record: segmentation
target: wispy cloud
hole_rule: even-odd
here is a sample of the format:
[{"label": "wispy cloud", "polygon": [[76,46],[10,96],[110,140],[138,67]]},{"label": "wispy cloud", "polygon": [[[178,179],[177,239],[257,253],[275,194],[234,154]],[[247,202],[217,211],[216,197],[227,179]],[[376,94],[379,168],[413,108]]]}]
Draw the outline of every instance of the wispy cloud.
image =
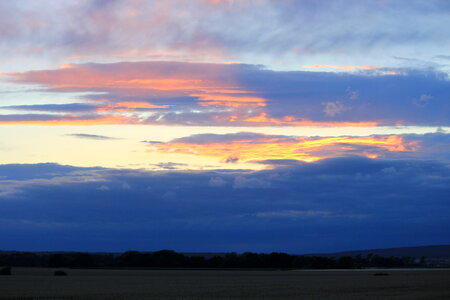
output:
[{"label": "wispy cloud", "polygon": [[[70,59],[100,58],[140,60],[152,59],[213,62],[248,59],[279,62],[280,58],[297,60],[300,56],[314,62],[318,58],[330,60],[334,59],[341,63],[325,63],[329,65],[346,66],[342,63],[353,57],[363,63],[356,64],[365,66],[369,57],[379,57],[386,62],[393,56],[407,54],[412,47],[422,58],[432,53],[439,53],[450,45],[441,37],[449,35],[447,17],[450,8],[445,1],[430,1],[408,0],[390,1],[381,5],[379,1],[363,2],[356,0],[325,2],[263,0],[259,1],[237,0],[202,0],[132,1],[118,0],[105,2],[79,1],[66,1],[59,3],[43,0],[46,10],[33,5],[34,0],[25,0],[18,2],[3,2],[0,8],[0,24],[4,31],[1,49],[6,57],[51,57],[57,60]],[[412,21],[417,25],[413,28],[404,25]],[[74,26],[80,19],[84,20],[82,26]],[[324,26],[324,24],[339,24],[336,26]]]},{"label": "wispy cloud", "polygon": [[130,124],[134,122],[125,116],[111,115],[73,115],[69,114],[65,115],[39,114],[12,114],[8,115],[0,115],[0,125],[39,125],[62,126],[98,125],[121,124]]},{"label": "wispy cloud", "polygon": [[68,104],[38,104],[22,105],[0,106],[0,109],[5,110],[28,111],[44,112],[61,113],[69,113],[90,112],[94,112],[97,110],[98,106],[90,104],[82,103],[72,103]]},{"label": "wispy cloud", "polygon": [[155,167],[166,170],[173,170],[182,169],[182,168],[187,166],[188,165],[183,163],[165,162],[160,162],[162,163],[154,164]]},{"label": "wispy cloud", "polygon": [[118,138],[111,137],[107,136],[90,134],[76,133],[72,133],[74,134],[66,134],[66,136],[68,136],[78,138],[96,140],[117,140]]}]

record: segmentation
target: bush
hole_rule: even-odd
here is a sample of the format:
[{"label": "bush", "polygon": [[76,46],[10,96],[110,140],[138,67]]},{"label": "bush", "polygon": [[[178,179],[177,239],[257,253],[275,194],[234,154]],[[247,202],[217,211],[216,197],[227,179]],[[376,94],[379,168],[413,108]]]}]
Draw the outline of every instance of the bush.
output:
[{"label": "bush", "polygon": [[48,258],[48,267],[53,268],[59,268],[68,266],[67,258],[62,254],[58,253],[54,254],[51,254]]},{"label": "bush", "polygon": [[7,266],[9,267],[4,267],[0,269],[0,275],[11,275],[11,267]]},{"label": "bush", "polygon": [[58,270],[54,272],[54,276],[67,276],[67,273],[66,272],[61,270]]}]

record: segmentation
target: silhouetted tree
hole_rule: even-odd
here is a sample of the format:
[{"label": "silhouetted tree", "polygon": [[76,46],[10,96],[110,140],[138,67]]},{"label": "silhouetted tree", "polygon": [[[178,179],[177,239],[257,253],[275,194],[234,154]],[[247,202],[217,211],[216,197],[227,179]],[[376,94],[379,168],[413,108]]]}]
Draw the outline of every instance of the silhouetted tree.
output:
[{"label": "silhouetted tree", "polygon": [[58,253],[56,254],[51,254],[48,258],[48,267],[55,268],[63,267],[64,266],[68,266],[68,262],[67,260],[62,254]]},{"label": "silhouetted tree", "polygon": [[215,268],[224,267],[225,262],[224,258],[223,258],[219,256],[215,256],[211,258],[207,261],[207,266],[210,267]]},{"label": "silhouetted tree", "polygon": [[238,267],[240,266],[239,262],[240,263],[238,255],[234,252],[230,253],[228,253],[225,255],[224,262],[224,266],[227,267]]},{"label": "silhouetted tree", "polygon": [[152,255],[153,262],[153,266],[158,267],[180,267],[184,265],[185,261],[185,256],[174,251],[168,250],[163,250],[155,252]]},{"label": "silhouetted tree", "polygon": [[137,267],[141,265],[141,256],[140,252],[136,251],[127,251],[122,254],[116,258],[116,265],[120,266]]},{"label": "silhouetted tree", "polygon": [[162,250],[155,252],[148,252],[128,251],[119,255],[111,254],[65,253],[37,253],[15,252],[0,252],[0,265],[7,266],[22,266],[58,268],[65,267],[85,268],[94,267],[183,267],[206,268],[287,268],[310,269],[356,268],[379,267],[389,268],[400,267],[422,266],[426,264],[425,257],[419,259],[411,257],[388,257],[371,254],[364,257],[362,255],[338,257],[314,256],[298,256],[275,252],[268,254],[262,254],[247,252],[242,254],[228,253],[223,256],[217,256],[207,259],[201,256],[195,256],[189,257],[171,250]]},{"label": "silhouetted tree", "polygon": [[273,252],[267,256],[267,267],[278,268],[289,268],[293,266],[294,260],[297,258],[294,256],[283,253],[281,253]]},{"label": "silhouetted tree", "polygon": [[207,262],[203,256],[193,256],[189,258],[186,263],[188,266],[198,268],[206,267],[207,266]]},{"label": "silhouetted tree", "polygon": [[87,268],[92,267],[94,266],[94,262],[91,255],[87,253],[76,253],[74,257],[70,263],[70,266],[74,268]]},{"label": "silhouetted tree", "polygon": [[337,262],[337,267],[341,269],[350,269],[354,267],[354,265],[353,258],[349,256],[342,256],[344,257],[340,257]]}]

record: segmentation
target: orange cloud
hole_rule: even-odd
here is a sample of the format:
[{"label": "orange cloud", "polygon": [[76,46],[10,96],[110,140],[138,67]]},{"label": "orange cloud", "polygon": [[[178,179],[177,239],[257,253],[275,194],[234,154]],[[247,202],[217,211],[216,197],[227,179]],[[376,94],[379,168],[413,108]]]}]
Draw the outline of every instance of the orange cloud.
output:
[{"label": "orange cloud", "polygon": [[129,111],[137,109],[154,109],[167,108],[171,106],[172,105],[156,105],[146,102],[118,102],[118,103],[107,105],[109,106],[99,108],[97,111],[101,112],[104,111]]},{"label": "orange cloud", "polygon": [[9,77],[18,82],[40,84],[54,88],[63,89],[104,90],[115,89],[132,89],[172,91],[185,91],[185,95],[193,92],[191,91],[203,91],[211,89],[216,90],[233,90],[238,89],[239,85],[234,79],[233,74],[226,73],[226,66],[222,65],[183,64],[165,63],[155,63],[150,64],[128,63],[107,64],[103,65],[99,64],[65,64],[62,68],[55,70],[47,70],[9,73]]},{"label": "orange cloud", "polygon": [[119,80],[111,82],[110,84],[114,84],[114,86],[121,88],[139,88],[144,89],[167,90],[171,91],[174,90],[195,90],[200,88],[204,88],[208,87],[211,83],[203,80],[189,79],[178,79],[165,78],[161,79],[141,79],[123,80]]},{"label": "orange cloud", "polygon": [[378,125],[376,122],[321,122],[306,120],[299,120],[292,116],[286,116],[282,118],[272,118],[267,116],[267,113],[261,113],[260,115],[246,118],[242,121],[250,123],[255,123],[261,126],[270,126],[274,125],[291,126],[330,126],[353,127],[374,127]]},{"label": "orange cloud", "polygon": [[[238,108],[243,107],[264,107],[267,100],[256,96],[248,96],[254,92],[241,88],[233,75],[232,69],[222,64],[179,64],[154,62],[150,64],[141,63],[99,64],[63,64],[59,70],[49,70],[12,73],[8,74],[16,81],[40,84],[65,91],[81,90],[86,91],[92,90],[97,91],[121,90],[122,95],[145,96],[161,94],[171,97],[186,96],[197,98],[199,106],[221,106]],[[160,105],[144,104],[144,102],[128,101],[129,102],[112,103],[101,108],[97,111],[127,111],[139,108],[167,108],[171,105]]]},{"label": "orange cloud", "polygon": [[243,161],[286,160],[298,160],[308,162],[316,161],[321,159],[349,155],[355,155],[375,158],[380,156],[387,151],[405,151],[413,149],[415,144],[406,142],[403,138],[398,136],[376,137],[372,136],[368,137],[339,137],[321,138],[295,137],[275,137],[265,136],[256,139],[246,138],[239,139],[239,138],[229,141],[196,142],[189,142],[188,139],[175,140],[168,143],[159,143],[151,145],[150,151],[185,154],[218,158],[224,161],[238,160]]},{"label": "orange cloud", "polygon": [[[244,84],[245,80],[240,82],[239,72],[249,67],[215,64],[160,62],[128,62],[105,64],[68,64],[59,69],[8,73],[9,78],[18,83],[39,84],[48,87],[57,92],[85,92],[87,101],[96,101],[97,112],[115,112],[118,116],[122,111],[125,117],[133,113],[133,119],[148,124],[200,124],[244,126],[330,126],[353,127],[373,127],[381,124],[371,121],[365,121],[363,115],[354,117],[355,122],[350,118],[340,122],[324,120],[321,111],[319,115],[312,109],[307,108],[302,116],[285,115],[281,117],[272,117],[270,109],[280,108],[278,112],[285,110],[289,114],[300,111],[285,103],[282,96],[278,96],[270,89],[261,88],[261,83],[252,90]],[[377,67],[363,66],[339,66],[337,67],[370,69]],[[165,109],[151,114],[141,112],[145,109]],[[336,108],[342,112],[344,106],[335,108],[328,115],[334,117]],[[209,106],[222,107],[227,109],[214,109],[204,108]],[[265,94],[273,95],[269,104],[269,99],[263,98]],[[298,92],[296,88],[287,94]],[[152,99],[159,104],[149,103]],[[313,67],[331,67],[318,65]],[[334,104],[339,102],[323,102]],[[258,69],[248,69],[256,72]],[[96,95],[103,93],[104,97]],[[87,114],[94,113],[90,110]],[[166,103],[162,103],[163,98]]]}]

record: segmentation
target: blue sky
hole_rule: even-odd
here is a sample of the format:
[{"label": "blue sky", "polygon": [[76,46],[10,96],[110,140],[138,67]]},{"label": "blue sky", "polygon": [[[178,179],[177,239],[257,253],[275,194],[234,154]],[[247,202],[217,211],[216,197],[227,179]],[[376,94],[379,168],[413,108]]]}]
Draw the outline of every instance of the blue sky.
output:
[{"label": "blue sky", "polygon": [[180,251],[284,251],[295,253],[449,243],[450,79],[449,1],[422,1],[205,0],[181,1],[100,0],[40,1],[0,2],[0,201],[4,212],[0,217],[0,249],[113,251],[173,249]]}]

